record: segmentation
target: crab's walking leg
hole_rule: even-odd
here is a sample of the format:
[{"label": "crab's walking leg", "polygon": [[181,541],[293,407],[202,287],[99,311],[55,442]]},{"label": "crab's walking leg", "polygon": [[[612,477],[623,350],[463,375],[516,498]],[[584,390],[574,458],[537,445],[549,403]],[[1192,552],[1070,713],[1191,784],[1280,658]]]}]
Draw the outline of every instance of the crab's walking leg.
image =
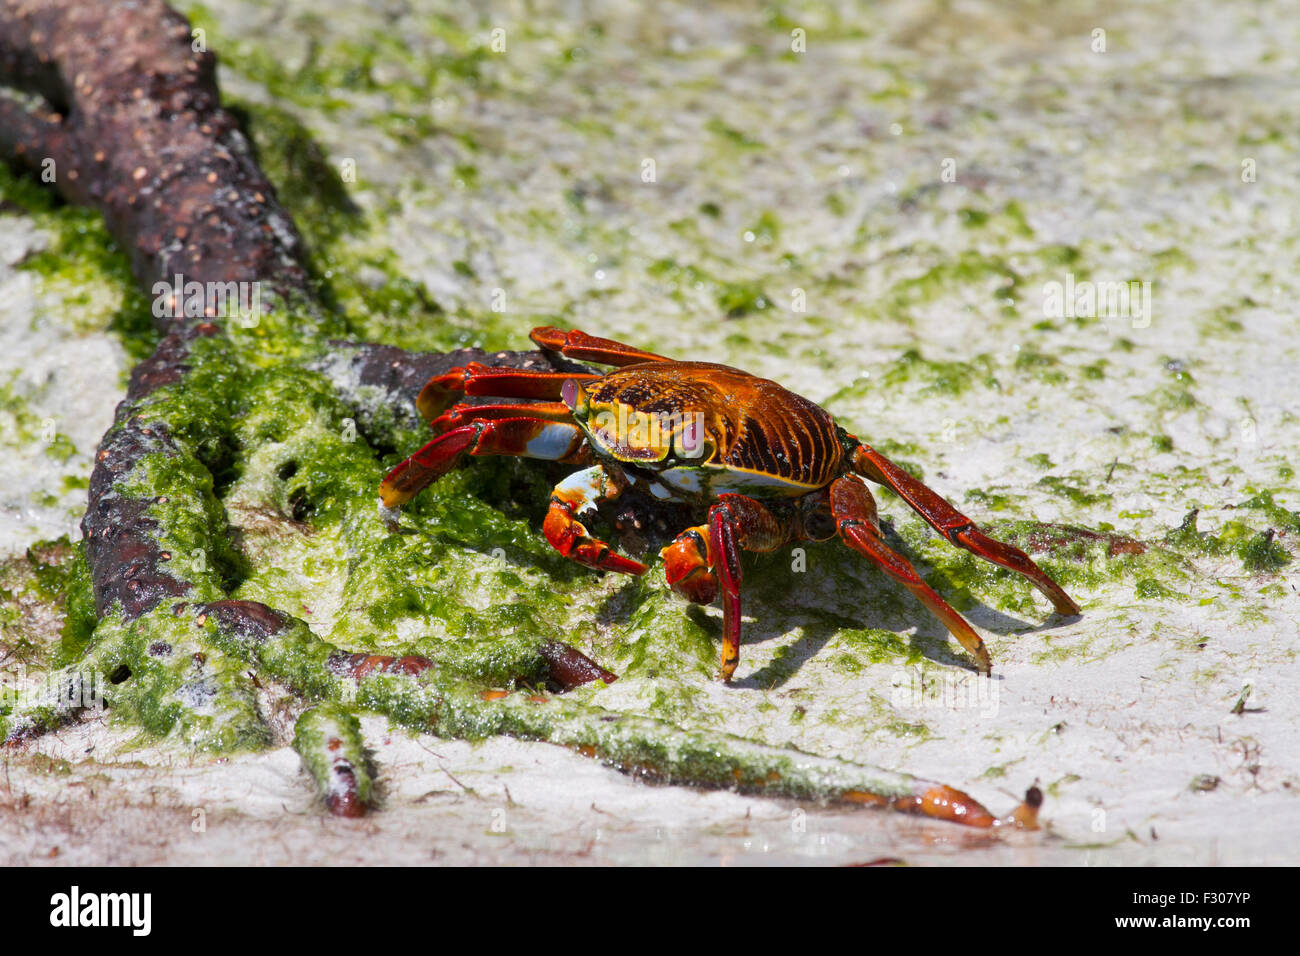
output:
[{"label": "crab's walking leg", "polygon": [[614,340],[596,337],[577,330],[567,332],[551,327],[539,327],[532,330],[530,337],[540,347],[579,361],[589,361],[621,367],[646,362],[661,362],[670,360],[662,356],[639,349]]},{"label": "crab's walking leg", "polygon": [[604,542],[591,536],[586,528],[576,517],[580,513],[594,511],[597,503],[615,499],[623,489],[600,464],[568,476],[554,489],[543,529],[549,543],[562,554],[588,567],[634,575],[644,574],[647,568],[644,564],[618,555]]},{"label": "crab's walking leg", "polygon": [[738,664],[741,623],[740,587],[742,582],[741,550],[774,551],[790,538],[789,530],[759,501],[740,494],[722,494],[710,510],[708,524],[687,529],[676,538],[673,544],[663,550],[666,579],[675,591],[695,603],[711,604],[721,587],[723,608],[723,634],[720,674],[724,681],[730,680]]},{"label": "crab's walking leg", "polygon": [[425,385],[416,400],[417,408],[426,421],[432,421],[465,395],[550,400],[560,399],[563,382],[573,379],[586,383],[600,379],[602,375],[594,373],[545,372],[497,368],[474,362],[431,378]]},{"label": "crab's walking leg", "polygon": [[515,404],[457,404],[430,422],[433,431],[440,433],[480,420],[495,420],[524,417],[547,421],[573,423],[572,411],[565,404],[554,402],[531,402]]},{"label": "crab's walking leg", "polygon": [[480,420],[449,430],[428,443],[393,469],[381,483],[379,491],[385,508],[399,508],[426,486],[451,470],[464,454],[480,455],[507,455],[579,463],[590,460],[583,432],[575,424],[521,417],[501,420]]},{"label": "crab's walking leg", "polygon": [[975,659],[980,672],[987,675],[991,672],[991,660],[982,639],[960,615],[926,584],[906,558],[889,548],[880,537],[874,500],[864,481],[856,476],[846,476],[835,481],[831,486],[831,507],[841,538],[852,548],[868,557],[890,576],[908,587],[947,628],[959,642]]},{"label": "crab's walking leg", "polygon": [[1064,615],[1078,615],[1081,608],[1021,550],[983,534],[973,522],[938,494],[866,444],[860,444],[854,456],[854,467],[860,473],[893,489],[928,523],[951,543],[995,564],[1017,572],[1029,579],[1052,603],[1057,612]]}]

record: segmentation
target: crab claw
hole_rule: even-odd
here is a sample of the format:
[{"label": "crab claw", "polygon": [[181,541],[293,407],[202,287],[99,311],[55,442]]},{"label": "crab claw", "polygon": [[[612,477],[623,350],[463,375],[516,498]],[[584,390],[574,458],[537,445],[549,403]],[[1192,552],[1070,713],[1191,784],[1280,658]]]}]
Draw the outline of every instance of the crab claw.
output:
[{"label": "crab claw", "polygon": [[670,545],[662,549],[666,579],[671,588],[679,595],[694,603],[708,605],[716,599],[718,592],[718,579],[711,570],[707,539],[707,527],[687,529]]},{"label": "crab claw", "polygon": [[417,408],[424,420],[431,422],[461,399],[465,393],[467,379],[475,373],[486,371],[487,367],[480,363],[470,363],[466,366],[454,368],[441,375],[435,376],[428,381],[419,394],[416,401]]},{"label": "crab claw", "polygon": [[551,545],[564,556],[593,569],[640,576],[648,569],[644,564],[617,554],[603,541],[592,537],[585,526],[577,520],[572,505],[558,496],[553,496],[543,527],[544,534]]}]

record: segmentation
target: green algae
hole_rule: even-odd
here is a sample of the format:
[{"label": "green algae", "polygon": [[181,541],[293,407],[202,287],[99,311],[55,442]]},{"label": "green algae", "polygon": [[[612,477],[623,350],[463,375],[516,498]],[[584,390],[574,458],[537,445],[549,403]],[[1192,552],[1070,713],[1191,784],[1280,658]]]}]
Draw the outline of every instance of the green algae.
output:
[{"label": "green algae", "polygon": [[[83,542],[71,543],[65,535],[56,540],[34,542],[23,554],[0,563],[0,664],[16,663],[26,667],[41,669],[57,668],[73,661],[85,650],[97,620]],[[35,608],[48,609],[49,614],[32,614]]]},{"label": "green algae", "polygon": [[337,165],[329,160],[309,130],[293,112],[264,102],[250,103],[234,100],[228,106],[252,137],[259,165],[267,178],[275,184],[276,198],[294,213],[294,220],[312,253],[326,253],[343,238],[361,232],[365,225],[363,216],[351,197]]},{"label": "green algae", "polygon": [[[1134,588],[1158,589],[1162,595],[1175,599],[1179,596],[1178,585],[1188,581],[1193,572],[1184,557],[1171,549],[1145,546],[1137,554],[1126,548],[1115,553],[1117,539],[1083,529],[1053,528],[1045,534],[1044,525],[1023,520],[981,522],[986,533],[1031,553],[1041,568],[1068,591],[1093,592],[1122,581],[1132,581]],[[1021,576],[951,546],[920,521],[910,520],[897,525],[909,549],[924,559],[930,584],[959,608],[975,599],[1006,611],[1030,614],[1043,601],[1036,588]]]},{"label": "green algae", "polygon": [[[1255,494],[1237,507],[1261,512],[1275,529],[1293,533],[1300,533],[1300,511],[1292,511],[1275,503],[1273,492],[1265,490]],[[1292,475],[1280,474],[1282,480],[1288,480]]]},{"label": "green algae", "polygon": [[256,688],[242,661],[232,659],[203,640],[188,615],[177,615],[169,609],[155,612],[145,624],[124,625],[120,620],[106,619],[96,631],[96,640],[116,644],[120,649],[116,660],[117,668],[126,668],[130,675],[115,685],[109,693],[113,718],[139,727],[156,738],[172,737],[182,749],[218,753],[263,749],[271,743],[271,734],[259,711]]},{"label": "green algae", "polygon": [[84,542],[78,542],[75,547],[75,556],[66,566],[59,588],[64,597],[64,621],[60,633],[60,643],[57,661],[63,664],[70,663],[85,651],[93,637],[98,618],[94,597],[89,563],[86,556]]},{"label": "green algae", "polygon": [[123,654],[120,642],[106,637],[98,642],[72,664],[38,671],[39,679],[35,686],[15,687],[0,686],[0,742],[48,732],[88,712],[102,713],[111,682],[124,672],[120,662]]},{"label": "green algae", "polygon": [[1066,373],[1061,367],[1061,361],[1054,356],[1039,351],[1031,347],[1024,347],[1017,352],[1013,367],[1017,371],[1049,385],[1058,385],[1067,381],[1068,377]]},{"label": "green algae", "polygon": [[[315,599],[284,567],[301,567],[310,580],[340,579],[338,613],[322,623],[338,647],[388,653],[420,653],[435,659],[439,673],[469,684],[424,703],[395,677],[362,682],[356,691],[327,673],[324,644],[300,623],[275,653],[228,645],[195,666],[193,624],[158,611],[124,632],[107,618],[96,640],[119,648],[118,659],[133,674],[114,695],[117,714],[156,735],[171,735],[186,747],[216,751],[265,747],[268,737],[240,671],[225,654],[249,659],[309,697],[372,707],[411,725],[466,736],[506,733],[593,748],[620,766],[669,765],[668,778],[758,787],[773,774],[798,777],[788,756],[755,756],[747,746],[723,760],[716,744],[693,744],[712,716],[698,707],[698,691],[680,682],[660,686],[644,706],[657,722],[622,715],[623,733],[614,737],[586,725],[597,711],[573,710],[557,722],[535,704],[504,717],[476,704],[474,687],[541,680],[540,640],[574,635],[558,623],[575,617],[575,593],[591,586],[590,576],[553,555],[537,533],[546,484],[527,465],[484,463],[446,479],[411,505],[399,535],[384,527],[374,508],[374,484],[382,472],[365,440],[347,432],[348,410],[323,376],[286,363],[285,357],[314,354],[311,342],[267,357],[257,335],[237,335],[232,342],[196,342],[198,371],[185,388],[160,389],[136,410],[144,422],[165,428],[185,454],[145,456],[122,491],[162,498],[149,511],[163,527],[160,543],[177,561],[186,556],[195,599],[242,596],[296,611]],[[602,651],[630,680],[709,679],[717,662],[713,628],[706,617],[688,612],[657,580],[621,583],[615,599],[624,609]],[[891,631],[854,629],[841,611],[822,616],[821,631],[838,636],[825,661],[830,670],[850,676],[875,663],[919,660],[919,649]],[[929,578],[960,605],[970,603],[983,584],[1004,596],[1000,606],[1026,606],[1026,593],[1006,601],[1006,581],[950,547],[941,559],[926,550]],[[984,368],[966,363],[927,363],[917,352],[900,363],[940,392],[962,391]],[[798,580],[775,562],[750,575],[761,613],[771,613]],[[838,594],[860,589],[861,564],[853,555],[818,551],[821,572]],[[871,599],[872,612],[918,613],[887,583]],[[171,635],[184,667],[148,653],[160,635]],[[924,735],[924,726],[881,716],[883,732],[906,736]],[[877,444],[892,457],[921,454],[919,447],[888,441]],[[778,792],[827,795],[825,787],[793,783]],[[400,448],[421,440],[414,432],[395,430],[390,436]],[[760,681],[785,679],[780,655]],[[809,608],[773,617],[788,630]],[[499,551],[507,557],[485,565],[484,555]],[[506,516],[516,498],[533,501]],[[204,639],[221,642],[210,622]],[[272,523],[245,520],[271,514]]]},{"label": "green algae", "polygon": [[1091,492],[1081,488],[1061,477],[1049,475],[1038,480],[1037,484],[1047,490],[1054,495],[1065,498],[1078,507],[1087,507],[1099,504],[1109,503],[1113,498],[1110,494],[1103,492]]},{"label": "green algae", "polygon": [[673,299],[684,303],[698,290],[708,291],[721,313],[728,318],[737,319],[771,308],[771,299],[756,282],[724,279],[707,273],[697,266],[680,264],[672,259],[659,259],[647,264],[647,275],[663,283]]},{"label": "green algae", "polygon": [[[992,297],[1000,303],[1004,314],[1013,315],[1015,302],[1023,279],[1004,257],[987,255],[973,250],[964,250],[955,256],[935,250],[934,256],[939,260],[919,275],[896,281],[883,297],[878,307],[881,312],[897,319],[908,316],[917,306],[930,302],[954,288],[989,289]],[[924,259],[923,250],[916,250],[918,257]]]},{"label": "green algae", "polygon": [[647,717],[610,711],[573,699],[516,692],[500,699],[486,699],[476,683],[467,682],[450,668],[431,667],[413,679],[374,672],[358,680],[337,675],[327,665],[339,649],[313,635],[303,622],[293,621],[271,641],[257,641],[233,631],[219,630],[212,619],[193,618],[184,611],[175,618],[206,630],[207,638],[228,653],[255,664],[302,694],[342,705],[370,708],[414,728],[474,740],[500,734],[547,741],[583,751],[621,768],[635,770],[661,781],[754,790],[773,795],[827,800],[854,789],[893,797],[911,793],[916,783],[910,777],[786,748],[773,748],[717,731],[688,730]]},{"label": "green algae", "polygon": [[1202,532],[1197,527],[1199,510],[1195,509],[1187,514],[1180,525],[1166,534],[1164,542],[1190,555],[1220,556],[1232,553],[1239,558],[1245,571],[1255,573],[1268,573],[1276,571],[1291,561],[1290,551],[1275,536],[1277,527],[1288,533],[1294,533],[1300,516],[1276,505],[1271,492],[1260,492],[1238,507],[1259,511],[1274,523],[1274,527],[1258,529],[1242,519],[1229,519],[1222,524],[1216,533]]},{"label": "green algae", "polygon": [[1137,597],[1147,600],[1167,600],[1178,596],[1176,592],[1166,586],[1156,579],[1147,577],[1138,579],[1135,584],[1134,590]]},{"label": "green algae", "polygon": [[110,236],[101,216],[91,210],[60,205],[52,191],[32,178],[15,173],[7,164],[0,163],[0,222],[7,206],[21,211],[36,227],[50,235],[50,242],[44,248],[28,254],[16,267],[40,278],[43,291],[58,302],[47,307],[58,312],[61,320],[80,332],[106,327],[118,335],[131,358],[138,360],[148,357],[160,339],[152,324],[151,300],[136,285],[128,260]]},{"label": "green algae", "polygon": [[[186,555],[195,598],[209,600],[231,593],[290,608],[306,593],[277,593],[279,556],[296,548],[300,566],[344,578],[340,612],[332,630],[354,649],[423,654],[436,660],[439,672],[497,686],[541,678],[538,642],[561,634],[544,622],[567,616],[566,602],[543,577],[528,588],[524,569],[497,561],[484,579],[480,555],[490,545],[514,551],[521,562],[551,564],[577,578],[571,566],[550,555],[534,529],[464,495],[474,484],[493,485],[491,469],[467,471],[427,494],[408,514],[409,531],[393,536],[374,511],[375,462],[364,442],[343,428],[345,412],[322,375],[290,367],[249,369],[225,342],[205,343],[200,387],[161,389],[136,408],[137,423],[168,433],[183,454],[146,454],[122,490],[155,497],[149,514],[161,524],[160,544],[175,561]],[[234,749],[264,746],[267,734],[250,705],[250,692],[221,655],[210,655],[198,673],[185,620],[158,610],[122,632],[109,618],[99,626],[103,639],[121,648],[118,662],[133,674],[116,696],[118,713],[157,735],[170,734],[193,749]],[[636,634],[635,641],[616,641],[607,652],[626,667],[626,680],[691,671],[708,680],[716,654],[710,629],[688,616],[663,587],[638,581],[626,586],[642,590],[620,633]],[[323,671],[322,644],[301,624],[278,653],[261,659],[278,677],[314,696],[339,696],[341,687]],[[233,581],[217,569],[238,562],[218,550],[222,542],[241,540],[227,533],[226,518],[260,513],[304,525],[303,530],[267,532],[256,562],[245,560],[241,578]],[[689,687],[656,696],[649,709],[663,718],[703,720]],[[873,662],[899,653],[898,636],[878,631],[867,659]],[[175,648],[185,667],[161,661],[149,649],[163,643]],[[494,597],[487,607],[468,607],[463,596],[485,592]],[[832,666],[860,670],[859,657],[841,652]],[[216,488],[204,461],[228,474],[224,487]],[[250,550],[257,527],[245,526],[241,546]],[[215,698],[224,706],[215,714],[201,712]],[[402,630],[413,639],[398,646],[391,638]],[[224,646],[223,651],[246,656],[248,648]],[[207,640],[219,641],[209,622]],[[401,701],[394,716],[409,715]],[[890,647],[880,654],[880,635]]]},{"label": "green algae", "polygon": [[[18,372],[14,371],[8,383],[0,383],[0,435],[5,443],[15,446],[33,444],[39,445],[45,455],[62,464],[67,463],[77,452],[75,445],[66,435],[56,432],[49,434],[54,420],[45,420],[32,410],[30,397],[20,394],[12,383],[17,380]],[[65,476],[63,481],[73,480],[75,476]]]},{"label": "green algae", "polygon": [[757,283],[729,281],[719,284],[715,297],[719,308],[727,318],[741,318],[752,313],[769,308],[770,300]]},{"label": "green algae", "polygon": [[1253,536],[1242,544],[1239,551],[1244,566],[1248,571],[1261,572],[1274,571],[1286,565],[1292,559],[1289,551],[1274,539],[1274,532],[1270,529]]},{"label": "green algae", "polygon": [[942,395],[959,396],[975,385],[997,389],[999,384],[993,374],[993,359],[987,354],[978,355],[969,361],[942,361],[925,359],[917,348],[906,349],[879,379],[885,387],[896,387],[907,381],[922,381],[921,395]]}]

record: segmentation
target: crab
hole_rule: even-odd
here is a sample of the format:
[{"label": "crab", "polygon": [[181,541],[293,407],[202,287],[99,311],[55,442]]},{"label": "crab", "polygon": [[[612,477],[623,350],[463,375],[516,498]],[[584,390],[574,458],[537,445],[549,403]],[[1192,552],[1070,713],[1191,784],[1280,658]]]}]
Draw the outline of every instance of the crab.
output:
[{"label": "crab", "polygon": [[[971,656],[980,674],[991,674],[991,657],[981,637],[883,538],[868,480],[890,488],[951,544],[1028,578],[1063,616],[1079,615],[1079,606],[1021,550],[988,536],[940,495],[836,423],[828,411],[774,382],[722,364],[676,360],[582,332],[540,326],[530,333],[534,344],[568,359],[614,366],[608,374],[528,371],[471,363],[430,379],[417,398],[417,408],[438,435],[396,467],[380,483],[381,505],[391,513],[468,456],[511,455],[584,466],[554,487],[542,529],[548,542],[563,555],[595,570],[641,576],[649,567],[617,553],[579,520],[636,485],[655,499],[707,509],[707,521],[683,531],[662,552],[666,580],[675,592],[693,603],[712,604],[721,593],[723,615],[720,678],[729,682],[738,666],[741,635],[742,551],[769,552],[795,541],[838,538],[911,591]],[[512,403],[468,404],[463,396],[492,396]]]}]

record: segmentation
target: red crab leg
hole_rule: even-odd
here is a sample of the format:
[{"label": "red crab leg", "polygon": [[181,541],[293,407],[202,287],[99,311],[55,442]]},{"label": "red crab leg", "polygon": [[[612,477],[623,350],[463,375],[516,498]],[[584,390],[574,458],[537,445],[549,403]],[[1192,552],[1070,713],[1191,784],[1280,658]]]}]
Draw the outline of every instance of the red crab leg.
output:
[{"label": "red crab leg", "polygon": [[539,327],[532,330],[530,337],[540,347],[579,361],[589,361],[621,367],[646,362],[672,361],[665,357],[639,349],[614,340],[596,337],[577,330],[567,332],[551,327]]},{"label": "red crab leg", "polygon": [[741,624],[740,588],[743,576],[740,550],[773,551],[789,540],[790,532],[766,507],[756,500],[740,494],[721,494],[709,513],[709,524],[684,530],[664,552],[666,579],[675,591],[695,603],[710,604],[722,586],[723,634],[720,673],[722,680],[729,682],[738,664]]},{"label": "red crab leg", "polygon": [[496,421],[478,421],[450,430],[435,438],[393,469],[381,483],[379,491],[385,507],[397,509],[425,487],[452,469],[463,454],[482,455],[507,455],[575,462],[585,461],[588,451],[583,433],[576,425],[523,417]]},{"label": "red crab leg", "polygon": [[1063,615],[1078,615],[1081,608],[1021,550],[983,534],[970,519],[963,515],[942,497],[866,444],[861,444],[854,455],[854,467],[860,473],[893,489],[928,523],[954,545],[990,562],[1017,572],[1029,579],[1052,603],[1056,611]]},{"label": "red crab leg", "polygon": [[724,682],[729,682],[738,664],[742,613],[739,589],[743,579],[742,567],[734,522],[714,507],[709,514],[710,550],[716,561],[716,571],[722,591],[723,617],[723,636],[721,649],[720,676]]},{"label": "red crab leg", "polygon": [[564,381],[571,379],[586,382],[598,380],[604,376],[594,373],[541,372],[524,370],[496,368],[479,363],[471,363],[466,366],[454,368],[429,380],[416,399],[417,408],[427,421],[431,421],[447,409],[463,395],[552,400],[559,399]]},{"label": "red crab leg", "polygon": [[526,417],[547,421],[572,423],[572,413],[568,406],[554,402],[538,402],[514,404],[483,404],[479,405],[457,404],[430,422],[431,428],[438,433],[476,421]]},{"label": "red crab leg", "polygon": [[621,493],[621,489],[600,464],[568,476],[554,489],[543,529],[550,544],[563,555],[591,568],[641,576],[648,569],[644,564],[618,555],[604,542],[591,536],[585,526],[577,520],[576,514],[594,510],[597,502],[612,500]]},{"label": "red crab leg", "polygon": [[982,639],[961,616],[924,582],[906,558],[889,548],[880,537],[874,501],[864,481],[856,476],[846,476],[835,481],[831,486],[831,506],[841,538],[852,548],[868,557],[891,577],[908,587],[917,597],[948,629],[957,640],[975,659],[980,672],[986,675],[992,672],[990,657]]}]

